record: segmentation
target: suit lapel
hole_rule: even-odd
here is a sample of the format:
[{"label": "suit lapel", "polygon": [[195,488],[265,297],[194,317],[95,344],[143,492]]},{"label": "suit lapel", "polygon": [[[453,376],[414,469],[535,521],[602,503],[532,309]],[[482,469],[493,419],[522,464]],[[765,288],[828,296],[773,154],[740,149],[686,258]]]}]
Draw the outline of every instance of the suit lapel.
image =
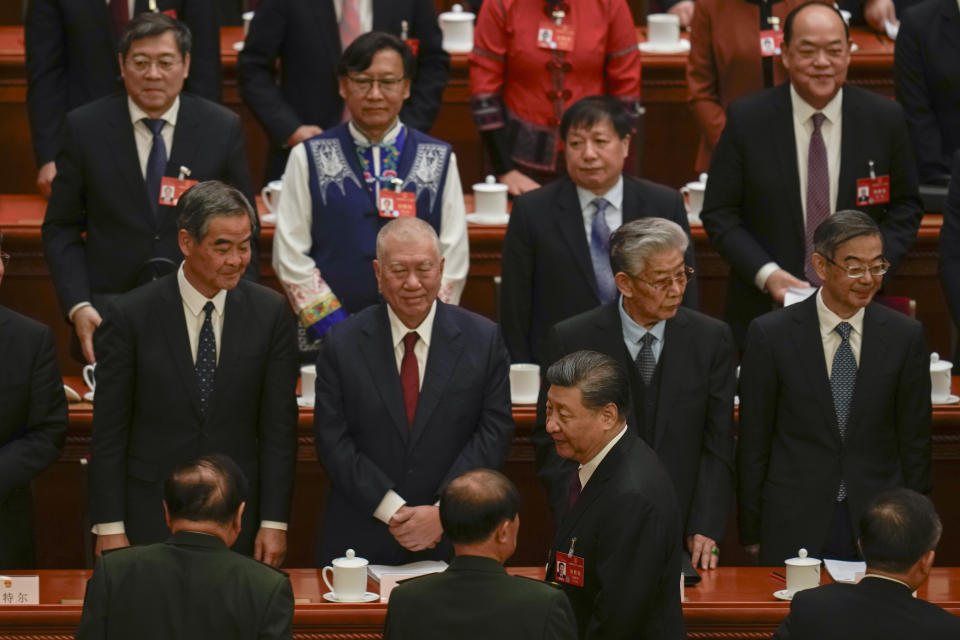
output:
[{"label": "suit lapel", "polygon": [[637,181],[624,177],[623,182],[622,221],[624,224],[640,218],[647,217],[651,215],[658,215],[658,212],[647,212],[647,202],[637,188]]},{"label": "suit lapel", "polygon": [[684,369],[679,355],[683,352],[678,345],[688,344],[692,336],[687,335],[687,319],[682,309],[675,317],[666,321],[663,348],[659,359],[660,371],[659,393],[657,397],[654,442],[650,445],[654,450],[658,450],[668,425],[670,415],[673,413],[670,409],[683,399],[677,397],[679,393],[681,379]]},{"label": "suit lapel", "polygon": [[201,416],[200,405],[199,388],[186,326],[182,299],[179,293],[177,275],[166,276],[162,296],[164,302],[162,306],[156,310],[159,320],[157,324],[165,336],[174,365],[178,372],[178,377],[183,384],[193,410],[197,417]]},{"label": "suit lapel", "polygon": [[200,122],[191,106],[191,100],[189,96],[181,95],[176,127],[175,126],[172,147],[166,169],[165,176],[178,177],[180,166],[192,168],[199,145],[199,141],[202,137],[199,133]]},{"label": "suit lapel", "polygon": [[813,392],[822,415],[824,423],[830,427],[830,431],[839,446],[840,437],[833,400],[833,395],[827,372],[821,335],[814,294],[804,301],[798,304],[798,314],[792,316],[798,327],[792,333],[797,361],[805,375],[808,386]]},{"label": "suit lapel", "polygon": [[855,185],[858,177],[868,177],[868,159],[863,156],[863,141],[870,139],[874,132],[862,130],[859,104],[856,93],[845,88],[843,97],[842,108],[841,163],[838,184],[838,191],[836,205],[836,210],[857,209]]},{"label": "suit lapel", "polygon": [[363,331],[366,338],[360,345],[360,350],[378,392],[404,441],[409,440],[409,431],[399,374],[397,368],[390,327],[385,304],[381,304],[375,314],[371,315]]},{"label": "suit lapel", "polygon": [[570,250],[570,255],[599,302],[599,296],[588,243],[586,237],[582,211],[580,207],[578,195],[574,183],[568,178],[561,178],[562,182],[556,203],[557,207],[555,221],[560,233]]},{"label": "suit lapel", "polygon": [[[614,301],[606,304],[603,308],[603,313],[597,317],[593,330],[593,335],[595,350],[610,355],[618,360],[630,377],[632,390],[635,384],[642,384],[623,338],[623,330],[619,312],[620,300],[618,296]],[[627,425],[637,433],[639,433],[636,421],[635,411],[631,411]],[[631,390],[631,401],[636,403],[635,395]]]},{"label": "suit lapel", "polygon": [[229,394],[229,387],[228,380],[231,372],[238,370],[244,345],[249,341],[244,335],[244,329],[249,327],[248,318],[250,310],[241,284],[227,292],[224,307],[223,326],[222,326],[218,361],[214,381],[214,388],[207,413],[208,417],[215,414],[219,406]]},{"label": "suit lapel", "polygon": [[778,88],[777,98],[774,103],[771,127],[767,130],[774,147],[781,173],[781,182],[784,186],[783,199],[784,206],[788,206],[791,222],[802,246],[805,234],[801,195],[801,190],[806,186],[800,184],[794,123],[789,85],[785,83]]},{"label": "suit lapel", "polygon": [[954,56],[960,56],[960,8],[955,0],[943,0],[941,3],[941,21],[939,33],[943,40],[954,49]]},{"label": "suit lapel", "polygon": [[373,0],[372,4],[373,16],[372,26],[374,31],[379,31],[393,33],[392,25],[393,17],[391,10],[394,6],[397,0]]},{"label": "suit lapel", "polygon": [[[140,203],[139,208],[146,213],[153,210],[147,197],[145,182],[141,172],[138,154],[128,106],[126,94],[116,97],[113,107],[114,112],[107,122],[106,129],[108,138],[106,142],[112,151],[112,159],[116,167],[116,174],[129,193],[128,202],[135,203]],[[152,230],[155,222],[151,219],[145,219],[141,222]]]},{"label": "suit lapel", "polygon": [[846,436],[848,441],[862,421],[860,417],[871,402],[871,394],[875,393],[877,386],[873,383],[876,374],[882,369],[882,364],[886,350],[886,325],[885,320],[874,313],[874,302],[866,307],[864,316],[859,365],[857,370],[855,386],[847,422],[847,432]]},{"label": "suit lapel", "polygon": [[[306,3],[310,9],[315,20],[315,28],[318,40],[324,43],[329,51],[329,59],[335,61],[340,59],[342,52],[342,47],[340,42],[339,29],[332,0],[320,0]],[[335,99],[340,100],[339,94]]]},{"label": "suit lapel", "polygon": [[418,400],[412,433],[411,447],[416,445],[439,402],[448,382],[453,376],[463,348],[463,337],[459,327],[450,321],[443,304],[438,301],[425,373]]}]

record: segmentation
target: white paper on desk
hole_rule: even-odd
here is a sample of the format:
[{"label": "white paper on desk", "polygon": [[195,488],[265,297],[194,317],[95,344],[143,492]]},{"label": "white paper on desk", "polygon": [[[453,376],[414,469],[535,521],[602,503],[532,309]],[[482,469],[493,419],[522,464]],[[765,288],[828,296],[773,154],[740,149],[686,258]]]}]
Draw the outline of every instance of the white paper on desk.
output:
[{"label": "white paper on desk", "polygon": [[401,565],[394,566],[386,565],[368,565],[368,575],[379,583],[383,574],[404,574],[410,577],[445,571],[448,565],[445,561],[420,561]]},{"label": "white paper on desk", "polygon": [[841,560],[824,559],[824,563],[827,570],[835,582],[856,583],[864,574],[866,570],[866,562],[839,561]]},{"label": "white paper on desk", "polygon": [[804,300],[815,293],[817,289],[813,287],[802,288],[796,287],[789,287],[785,293],[783,306],[786,307]]},{"label": "white paper on desk", "polygon": [[900,25],[899,21],[895,22],[892,22],[885,18],[884,21],[884,27],[886,34],[891,40],[895,40],[897,37]]}]

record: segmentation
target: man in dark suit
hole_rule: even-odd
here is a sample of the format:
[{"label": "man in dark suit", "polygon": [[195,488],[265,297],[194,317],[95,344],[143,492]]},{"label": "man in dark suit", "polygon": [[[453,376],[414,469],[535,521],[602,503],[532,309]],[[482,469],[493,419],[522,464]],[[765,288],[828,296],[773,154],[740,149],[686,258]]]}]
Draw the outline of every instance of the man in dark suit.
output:
[{"label": "man in dark suit", "polygon": [[445,483],[473,468],[499,468],[505,459],[514,431],[508,384],[508,359],[498,328],[487,319],[437,300],[443,269],[436,231],[420,218],[404,217],[389,222],[378,232],[375,274],[385,302],[365,309],[334,326],[322,343],[317,362],[316,401],[314,425],[318,456],[330,477],[332,486],[319,540],[318,563],[320,567],[353,546],[373,563],[392,564],[450,556],[447,542],[437,547],[442,532],[436,500]]},{"label": "man in dark suit", "polygon": [[[121,28],[130,17],[149,11],[168,14],[183,21],[193,34],[192,63],[185,90],[216,102],[220,100],[220,34],[213,4],[207,0],[110,0],[29,0],[24,32],[28,86],[27,101],[33,147],[38,168],[38,187],[47,196],[57,170],[55,163],[67,113],[73,109],[121,90],[120,77],[122,64],[117,64],[117,46]],[[123,17],[114,14],[118,10],[123,12]]]},{"label": "man in dark suit", "polygon": [[163,512],[172,535],[164,542],[114,551],[101,557],[87,585],[82,617],[76,636],[79,640],[95,640],[111,638],[179,638],[290,639],[294,602],[290,581],[285,573],[229,550],[241,532],[248,488],[246,477],[234,461],[223,454],[210,454],[176,466],[164,483]]},{"label": "man in dark suit", "polygon": [[515,551],[519,526],[520,495],[510,481],[499,472],[478,468],[452,480],[441,494],[439,511],[444,533],[453,544],[456,555],[447,570],[404,582],[391,592],[384,637],[389,640],[435,638],[526,640],[546,638],[557,640],[573,640],[577,637],[575,620],[567,598],[558,588],[537,580],[507,575],[502,565]]},{"label": "man in dark suit", "polygon": [[951,640],[960,637],[960,619],[929,602],[912,596],[928,579],[942,530],[941,522],[931,501],[926,497],[908,489],[898,488],[881,493],[867,507],[861,519],[859,545],[867,564],[866,575],[856,584],[835,583],[798,592],[792,600],[790,613],[773,636],[775,640],[847,640],[861,638],[872,640],[896,640],[913,637],[928,640]]},{"label": "man in dark suit", "polygon": [[[947,306],[955,326],[960,326],[960,148],[953,157],[953,172],[950,182],[939,240],[940,258],[939,270],[941,285],[947,302]],[[960,362],[956,355],[960,355],[960,345],[954,359],[955,364]]]},{"label": "man in dark suit", "polygon": [[128,22],[120,41],[120,59],[126,94],[111,95],[69,113],[58,159],[59,173],[54,183],[43,226],[44,247],[62,310],[73,324],[87,362],[95,362],[91,338],[109,298],[174,269],[182,257],[178,247],[174,204],[161,201],[161,183],[184,187],[195,180],[220,179],[251,195],[240,120],[234,113],[214,103],[180,92],[191,67],[191,36],[184,24],[163,14],[145,13]]},{"label": "man in dark suit", "polygon": [[[628,372],[633,406],[627,421],[631,429],[655,451],[674,482],[680,508],[682,531],[694,566],[716,568],[719,558],[717,543],[724,534],[734,494],[733,400],[736,386],[736,353],[730,329],[725,323],[679,305],[692,270],[683,263],[689,239],[679,225],[661,218],[645,218],[623,224],[610,238],[610,261],[620,296],[605,305],[556,324],[546,335],[544,368],[571,352],[587,349],[611,356]],[[547,385],[541,389],[533,438],[537,448],[537,473],[546,484],[555,515],[563,515],[568,481],[574,464],[558,455],[546,428],[546,406]]]},{"label": "man in dark suit", "polygon": [[[50,328],[0,305],[0,424],[0,523],[0,569],[28,569],[36,566],[33,543],[31,480],[59,457],[67,425],[67,406]],[[2,249],[2,232],[0,232],[0,283],[10,258]]]},{"label": "man in dark suit", "polygon": [[581,639],[677,639],[686,638],[680,600],[681,553],[679,512],[671,480],[654,452],[625,424],[630,404],[629,378],[612,357],[592,351],[577,351],[553,363],[547,371],[547,429],[560,456],[579,463],[570,469],[566,512],[559,521],[547,567],[546,580],[561,583],[576,616]]},{"label": "man in dark suit", "polygon": [[[564,115],[560,126],[568,175],[515,199],[502,249],[502,283],[500,309],[502,330],[513,362],[543,362],[543,343],[547,330],[558,322],[612,300],[617,292],[608,261],[609,234],[622,224],[638,218],[656,216],[673,220],[689,235],[686,212],[679,192],[647,181],[623,175],[623,165],[629,149],[633,121],[620,100],[607,96],[591,96],[574,103]],[[683,304],[696,308],[698,296],[694,282],[689,283]],[[692,243],[686,254],[686,265],[695,265]]]},{"label": "man in dark suit", "polygon": [[[289,148],[344,121],[344,103],[338,91],[337,67],[341,54],[357,36],[370,31],[387,32],[407,41],[417,59],[417,70],[410,95],[400,115],[404,123],[417,130],[429,132],[438,114],[449,71],[449,55],[444,51],[434,1],[426,0],[262,0],[258,5],[242,51],[239,56],[241,92],[244,100],[265,129],[271,142],[267,178],[274,179],[281,177]],[[278,58],[283,70],[279,83],[273,79]]]},{"label": "man in dark suit", "polygon": [[813,264],[823,284],[817,293],[790,307],[761,316],[751,324],[741,368],[738,458],[742,542],[757,552],[763,565],[780,565],[804,546],[815,557],[856,559],[856,524],[870,499],[887,488],[904,486],[923,493],[930,490],[931,388],[928,353],[921,324],[904,315],[872,302],[887,266],[879,227],[867,213],[841,210],[828,218],[815,230]]},{"label": "man in dark suit", "polygon": [[253,486],[244,515],[244,525],[234,549],[278,566],[286,550],[286,530],[296,457],[296,388],[297,368],[295,321],[283,295],[240,278],[250,259],[254,211],[240,191],[217,181],[196,184],[180,198],[178,241],[185,258],[178,271],[115,300],[95,336],[98,360],[90,478],[90,506],[98,552],[119,546],[157,542],[169,535],[160,506],[163,477],[177,463],[207,452],[226,453],[236,460]]},{"label": "man in dark suit", "polygon": [[904,12],[896,42],[894,64],[894,80],[897,100],[905,110],[921,183],[944,185],[949,178],[953,153],[960,148],[960,9],[956,0],[925,0]]},{"label": "man in dark suit", "polygon": [[[810,1],[788,14],[784,29],[783,60],[791,82],[743,98],[729,106],[726,125],[712,159],[702,218],[710,240],[732,269],[727,296],[726,316],[741,346],[748,322],[782,302],[788,288],[820,285],[810,263],[813,229],[835,210],[860,208],[880,224],[886,258],[895,270],[914,240],[923,214],[917,192],[918,183],[903,111],[894,101],[844,83],[850,58],[849,34],[842,17],[832,6]],[[867,188],[865,200],[860,197],[863,186]]]}]

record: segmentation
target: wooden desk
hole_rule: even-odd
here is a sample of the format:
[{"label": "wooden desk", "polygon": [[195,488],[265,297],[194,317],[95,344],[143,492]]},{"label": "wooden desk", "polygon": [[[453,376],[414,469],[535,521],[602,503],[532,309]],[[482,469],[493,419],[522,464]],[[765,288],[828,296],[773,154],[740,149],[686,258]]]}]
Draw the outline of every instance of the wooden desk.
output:
[{"label": "wooden desk", "polygon": [[[691,638],[714,639],[752,639],[769,637],[789,611],[789,603],[777,600],[771,594],[783,585],[769,576],[770,569],[753,567],[726,567],[703,573],[703,580],[698,586],[685,588],[683,607],[686,629]],[[386,604],[376,603],[335,604],[324,601],[321,595],[327,591],[317,569],[288,569],[296,600],[293,627],[295,639],[381,638],[386,614]],[[82,605],[75,603],[63,604],[62,600],[82,600],[90,572],[81,570],[15,572],[19,574],[40,573],[41,606],[0,607],[0,640],[31,640],[71,638],[81,616]],[[960,568],[938,568],[933,569],[928,583],[919,589],[918,597],[932,602],[956,615],[960,615]],[[512,573],[542,580],[542,567],[510,568]],[[829,579],[824,569],[822,582],[827,583]]]}]

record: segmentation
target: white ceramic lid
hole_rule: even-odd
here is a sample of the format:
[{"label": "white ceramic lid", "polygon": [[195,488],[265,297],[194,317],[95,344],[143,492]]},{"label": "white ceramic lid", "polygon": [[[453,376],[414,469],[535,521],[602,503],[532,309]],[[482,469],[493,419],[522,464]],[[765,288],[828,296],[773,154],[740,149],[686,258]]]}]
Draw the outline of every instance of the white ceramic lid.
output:
[{"label": "white ceramic lid", "polygon": [[356,557],[354,549],[347,549],[345,557],[334,559],[332,563],[335,566],[348,568],[365,566],[369,563],[366,558]]},{"label": "white ceramic lid", "polygon": [[953,365],[951,362],[945,360],[941,360],[937,352],[932,352],[930,356],[930,368],[931,372],[940,372],[952,369]]},{"label": "white ceramic lid", "polygon": [[786,564],[794,566],[813,566],[821,564],[821,560],[808,557],[808,553],[805,548],[801,548],[798,553],[798,557],[787,559]]},{"label": "white ceramic lid", "polygon": [[473,189],[475,192],[496,193],[506,191],[507,185],[497,182],[496,178],[492,175],[488,175],[483,183],[477,183],[473,184]]},{"label": "white ceramic lid", "polygon": [[464,11],[463,7],[459,4],[454,4],[449,12],[444,12],[439,15],[439,19],[442,21],[466,21],[474,19],[474,15],[472,12]]}]

